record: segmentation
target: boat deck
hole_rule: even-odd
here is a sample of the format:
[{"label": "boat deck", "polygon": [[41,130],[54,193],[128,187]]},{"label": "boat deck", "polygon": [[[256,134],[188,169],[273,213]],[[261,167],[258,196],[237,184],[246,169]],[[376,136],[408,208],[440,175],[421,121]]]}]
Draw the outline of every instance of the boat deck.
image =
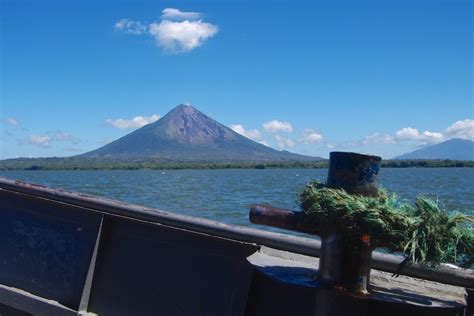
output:
[{"label": "boat deck", "polygon": [[[454,307],[458,308],[466,305],[465,298],[467,294],[465,288],[401,275],[394,277],[392,273],[372,269],[370,277],[371,292],[382,299],[395,302],[403,301],[410,304],[422,306],[429,304],[434,307]],[[248,258],[249,262],[266,274],[286,283],[315,288],[318,286],[318,274],[319,258],[312,257],[274,249],[266,247],[262,247],[259,252],[252,255]]]}]

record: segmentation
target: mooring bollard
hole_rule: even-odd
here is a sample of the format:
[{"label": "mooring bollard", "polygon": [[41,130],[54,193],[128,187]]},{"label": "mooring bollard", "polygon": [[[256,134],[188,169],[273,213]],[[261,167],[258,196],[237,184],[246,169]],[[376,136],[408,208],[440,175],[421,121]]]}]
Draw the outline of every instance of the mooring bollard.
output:
[{"label": "mooring bollard", "polygon": [[[325,207],[331,208],[331,203],[324,201],[328,204],[313,202],[319,209],[311,214],[311,208],[303,205],[306,211],[302,212],[283,209],[265,205],[252,205],[250,209],[249,218],[252,223],[281,228],[321,236],[321,245],[319,253],[319,264],[318,275],[315,285],[315,293],[313,314],[318,316],[365,315],[382,307],[387,313],[392,310],[395,301],[402,305],[396,307],[401,311],[406,307],[406,311],[413,310],[436,312],[443,311],[445,307],[433,305],[420,306],[415,300],[408,299],[411,295],[403,297],[397,291],[392,294],[382,294],[376,287],[369,293],[370,277],[372,254],[376,240],[370,237],[370,229],[362,228],[359,233],[356,226],[340,226],[345,224],[343,217],[339,223],[337,219],[320,223],[315,222],[311,216],[326,216],[324,212],[318,212]],[[365,155],[355,153],[333,152],[330,155],[329,167],[326,185],[311,184],[302,196],[304,202],[306,192],[310,196],[307,201],[311,201],[311,190],[316,188],[318,194],[324,194],[335,191],[326,189],[343,189],[350,194],[372,197],[379,197],[379,176],[381,157]],[[467,311],[472,314],[473,299],[474,295],[471,289],[466,289],[469,294],[467,298]],[[448,308],[450,312],[456,313],[460,310],[458,306],[453,305]],[[330,199],[340,196],[347,196],[344,192],[336,191],[342,195],[328,195]],[[324,200],[325,196],[315,194],[313,196]]]},{"label": "mooring bollard", "polygon": [[[282,228],[302,232],[316,234],[321,236],[321,245],[318,276],[319,286],[315,299],[314,315],[324,316],[343,315],[356,315],[363,314],[367,306],[364,300],[358,302],[352,301],[351,296],[367,296],[370,277],[372,248],[370,235],[363,235],[354,240],[340,232],[332,232],[329,227],[323,231],[317,231],[304,220],[304,213],[260,205],[253,205],[250,210],[249,219],[253,223]],[[381,157],[365,155],[355,153],[333,152],[330,155],[329,167],[326,186],[331,188],[342,189],[349,193],[370,196],[377,196],[379,187],[378,180]],[[346,308],[348,300],[352,302],[350,311]],[[343,292],[348,292],[350,296],[344,296]],[[342,292],[337,290],[342,288]]]},{"label": "mooring bollard", "polygon": [[[361,294],[367,294],[370,276],[372,247],[370,241],[370,236],[365,235],[359,240],[352,240],[340,233],[335,233],[321,236],[321,252],[319,268],[320,280],[328,285],[339,285],[349,290]],[[349,193],[371,196],[377,195],[379,186],[378,179],[381,158],[376,156],[364,155],[355,153],[337,152],[331,152],[329,166],[327,181],[327,186],[332,188],[343,189]]]},{"label": "mooring bollard", "polygon": [[[361,236],[360,240],[352,240],[340,233],[329,233],[316,231],[313,227],[308,226],[303,219],[304,213],[296,212],[263,205],[252,205],[249,214],[249,218],[252,223],[297,231],[321,236],[321,251],[319,265],[319,280],[324,287],[340,286],[354,293],[364,294],[368,293],[368,288],[371,264],[371,255],[373,249],[369,235]],[[379,186],[378,179],[381,157],[365,155],[355,153],[337,152],[331,152],[327,180],[327,186],[334,188],[341,188],[350,193],[371,196],[377,195]]]}]

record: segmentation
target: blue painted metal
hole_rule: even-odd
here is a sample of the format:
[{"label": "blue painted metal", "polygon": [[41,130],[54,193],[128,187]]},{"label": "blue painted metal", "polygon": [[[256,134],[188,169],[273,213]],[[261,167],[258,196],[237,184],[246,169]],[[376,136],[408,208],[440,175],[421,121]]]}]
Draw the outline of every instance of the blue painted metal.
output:
[{"label": "blue painted metal", "polygon": [[91,290],[88,311],[103,315],[125,316],[126,315],[240,315],[244,314],[252,273],[252,268],[245,258],[257,251],[258,246],[164,226],[136,221],[129,219],[106,216],[103,225],[102,235]]},{"label": "blue painted metal", "polygon": [[81,295],[100,221],[100,214],[85,212],[77,208],[45,200],[41,200],[20,194],[12,194],[0,190],[0,236],[1,240],[0,255],[0,283],[9,286],[21,289],[44,298],[55,300],[70,308],[77,309],[80,301]]},{"label": "blue painted metal", "polygon": [[378,179],[380,168],[381,157],[347,152],[331,152],[327,180],[327,186],[334,188],[342,188],[351,194],[355,193],[365,195],[373,195],[377,194],[379,184]]},{"label": "blue painted metal", "polygon": [[[204,315],[244,315],[253,270],[246,258],[259,249],[258,245],[137,219],[133,217],[138,214],[132,211],[125,216],[72,205],[55,200],[24,193],[8,191],[0,188],[0,236],[2,243],[0,249],[0,283],[64,305],[78,311],[80,307],[85,310],[103,315],[156,315],[157,311],[164,315],[188,315],[197,313]],[[97,245],[96,259],[92,256]],[[116,206],[125,206],[121,202]]]}]

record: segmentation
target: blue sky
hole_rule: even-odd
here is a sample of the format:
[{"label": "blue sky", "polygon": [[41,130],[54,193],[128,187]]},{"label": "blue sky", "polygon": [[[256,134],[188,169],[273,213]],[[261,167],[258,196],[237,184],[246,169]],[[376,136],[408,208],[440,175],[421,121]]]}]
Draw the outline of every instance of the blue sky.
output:
[{"label": "blue sky", "polygon": [[354,151],[375,154],[387,158],[454,137],[474,139],[474,115],[472,95],[472,74],[473,10],[471,1],[450,0],[376,1],[204,1],[18,1],[6,0],[1,2],[0,75],[0,159],[22,157],[68,156],[94,149],[164,115],[176,105],[187,102],[222,123],[249,137],[278,149],[326,157],[331,150]]}]

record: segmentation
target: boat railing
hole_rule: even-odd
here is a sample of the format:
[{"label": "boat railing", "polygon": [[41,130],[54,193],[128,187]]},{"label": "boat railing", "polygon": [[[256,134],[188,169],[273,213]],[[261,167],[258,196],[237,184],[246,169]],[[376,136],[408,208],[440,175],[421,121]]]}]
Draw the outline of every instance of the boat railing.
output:
[{"label": "boat railing", "polygon": [[[106,215],[131,218],[135,219],[201,233],[254,244],[314,257],[319,257],[321,246],[320,239],[302,237],[283,234],[256,229],[225,224],[205,219],[167,212],[161,210],[122,202],[100,197],[27,183],[22,181],[0,178],[0,190],[5,190],[43,198],[83,208],[89,211]],[[412,277],[468,288],[472,288],[474,284],[474,271],[469,269],[456,268],[444,265],[433,268],[418,264],[409,264],[400,272],[399,266],[405,258],[401,256],[374,251],[372,257],[372,268],[395,274],[401,274]]]}]

